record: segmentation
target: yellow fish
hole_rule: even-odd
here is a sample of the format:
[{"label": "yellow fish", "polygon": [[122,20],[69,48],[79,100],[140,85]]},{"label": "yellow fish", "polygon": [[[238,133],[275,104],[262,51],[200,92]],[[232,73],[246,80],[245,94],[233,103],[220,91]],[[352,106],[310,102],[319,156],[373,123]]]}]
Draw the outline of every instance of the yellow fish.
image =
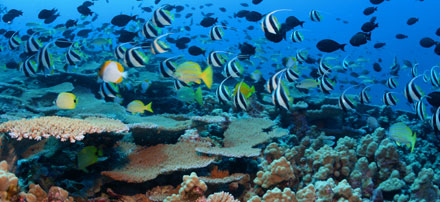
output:
[{"label": "yellow fish", "polygon": [[56,102],[56,106],[61,109],[75,109],[77,103],[77,99],[78,100],[74,94],[65,92],[61,92],[57,97]]},{"label": "yellow fish", "polygon": [[404,145],[411,149],[411,153],[412,153],[415,145],[416,139],[416,133],[413,133],[411,129],[405,124],[403,122],[399,122],[390,126],[389,131],[389,136],[395,141],[398,146],[403,145]]},{"label": "yellow fish", "polygon": [[194,82],[198,84],[200,84],[202,80],[205,83],[208,88],[211,88],[213,80],[213,73],[212,68],[213,67],[209,66],[202,72],[199,64],[194,62],[188,61],[179,65],[176,70],[175,75],[176,78],[186,83]]},{"label": "yellow fish", "polygon": [[240,91],[245,97],[247,99],[253,94],[255,93],[255,88],[254,86],[250,87],[249,86],[249,85],[244,82],[240,82],[236,84],[234,91],[234,95],[236,94],[238,89],[241,83]]},{"label": "yellow fish", "polygon": [[152,103],[151,101],[150,103],[146,105],[145,106],[143,102],[138,100],[135,100],[131,102],[127,105],[127,111],[128,111],[134,114],[137,113],[144,113],[145,109],[146,110],[150,112],[153,113],[153,111],[151,107]]}]

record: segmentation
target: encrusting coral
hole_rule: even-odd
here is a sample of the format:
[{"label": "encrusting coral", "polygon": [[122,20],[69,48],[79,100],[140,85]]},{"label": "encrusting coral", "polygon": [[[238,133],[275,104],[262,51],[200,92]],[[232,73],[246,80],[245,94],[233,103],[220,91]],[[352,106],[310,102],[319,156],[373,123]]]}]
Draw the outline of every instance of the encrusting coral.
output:
[{"label": "encrusting coral", "polygon": [[120,133],[128,131],[128,127],[120,121],[106,118],[97,118],[91,117],[83,120],[64,117],[52,116],[46,116],[48,117],[43,117],[4,122],[0,126],[0,133],[8,133],[13,138],[17,138],[17,140],[25,139],[40,140],[43,138],[55,137],[64,141],[68,140],[73,143],[84,139],[85,134],[101,133],[106,132],[111,132]]}]

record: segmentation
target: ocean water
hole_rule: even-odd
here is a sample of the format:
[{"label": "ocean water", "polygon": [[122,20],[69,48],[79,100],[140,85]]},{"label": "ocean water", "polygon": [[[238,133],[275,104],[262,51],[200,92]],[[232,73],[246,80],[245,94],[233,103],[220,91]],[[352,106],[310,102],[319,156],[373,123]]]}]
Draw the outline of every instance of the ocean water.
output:
[{"label": "ocean water", "polygon": [[[266,0],[214,1],[192,0],[172,1],[98,0],[94,1],[16,0],[0,2],[0,67],[1,159],[9,164],[3,175],[17,177],[17,185],[0,186],[0,200],[5,201],[68,201],[54,197],[31,197],[33,184],[39,184],[48,194],[51,187],[63,188],[76,201],[205,201],[210,195],[224,190],[240,201],[276,201],[315,201],[301,196],[309,184],[318,189],[320,182],[326,182],[333,194],[316,194],[316,198],[325,201],[351,198],[335,187],[344,186],[344,179],[354,194],[350,201],[440,201],[440,173],[435,169],[438,165],[438,132],[440,125],[438,81],[440,47],[439,2],[434,0],[399,0],[379,1],[319,0],[299,1]],[[192,172],[204,177],[221,178],[233,173],[246,173],[246,179],[212,185],[205,179],[190,178],[196,185],[173,199],[166,197],[179,193],[177,185],[188,186],[181,177]],[[297,197],[278,196],[268,197],[275,188],[292,190]],[[221,51],[221,66],[206,63],[213,51]],[[355,45],[349,41],[359,32],[369,36],[365,44]],[[389,92],[395,97],[398,103],[388,106],[384,103],[384,94]],[[362,156],[370,165],[377,166],[377,171],[361,170]],[[288,164],[286,173],[276,173],[273,163]],[[156,36],[146,37],[141,32],[148,24],[150,31],[160,31]],[[367,87],[369,102],[361,103],[359,93]],[[292,32],[299,32],[304,37],[300,43],[292,41]],[[221,40],[211,40],[213,29],[221,29]],[[319,75],[320,60],[332,70]],[[280,39],[275,42],[266,35],[273,28]],[[374,28],[367,33],[360,28],[370,20]],[[173,62],[166,65],[169,76],[159,71],[166,59]],[[433,39],[430,48],[422,47],[421,42],[425,38]],[[29,39],[33,37],[35,49],[32,53],[27,52]],[[296,17],[304,25],[291,25],[287,20]],[[361,172],[369,179],[359,184],[356,177]],[[393,89],[385,84],[391,77],[398,83]],[[324,40],[334,41],[323,49],[318,45]],[[366,147],[377,151],[370,155],[361,153]],[[308,60],[303,62],[297,57],[303,51]],[[366,16],[363,10],[371,6],[374,12]],[[287,74],[292,71],[298,75],[290,81]],[[117,58],[114,53],[119,50],[123,51],[122,58]],[[401,187],[390,189],[392,180]],[[312,11],[319,15],[319,22],[313,19]],[[158,185],[163,194],[152,193]],[[324,161],[326,155],[332,158],[332,164]],[[159,25],[169,17],[170,25]],[[80,12],[80,8],[91,11],[90,15]],[[325,94],[326,85],[331,85],[332,90]],[[257,173],[269,173],[266,180]],[[169,49],[161,54],[156,51],[165,47]],[[410,18],[418,19],[414,24],[407,23]],[[298,87],[307,81],[310,87]],[[324,168],[331,174],[320,174]],[[306,153],[299,145],[310,149]],[[217,174],[217,169],[229,172]],[[343,69],[344,60],[350,65]],[[383,47],[377,48],[377,43],[384,43]],[[377,146],[368,146],[370,140]],[[397,34],[406,35],[398,40]],[[400,68],[393,72],[392,65]],[[184,158],[182,153],[193,154]],[[253,155],[240,155],[249,151]],[[44,116],[50,119],[39,122]]]}]

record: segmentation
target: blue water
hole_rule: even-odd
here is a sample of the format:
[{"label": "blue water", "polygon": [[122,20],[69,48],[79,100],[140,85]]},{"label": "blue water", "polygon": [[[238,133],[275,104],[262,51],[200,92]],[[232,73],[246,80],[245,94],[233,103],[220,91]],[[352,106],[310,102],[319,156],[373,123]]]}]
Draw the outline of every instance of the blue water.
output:
[{"label": "blue water", "polygon": [[[354,47],[347,45],[345,52],[339,51],[323,55],[342,58],[348,56],[353,59],[361,57],[369,60],[362,69],[367,69],[371,71],[370,76],[382,80],[389,77],[388,72],[395,55],[402,66],[402,59],[419,62],[419,74],[429,69],[438,62],[439,56],[434,53],[432,48],[427,49],[420,46],[418,41],[423,37],[430,37],[436,40],[440,40],[440,38],[434,34],[439,25],[436,19],[440,17],[438,10],[440,2],[431,0],[421,2],[414,0],[398,0],[386,1],[378,6],[378,10],[368,17],[362,14],[363,9],[372,5],[367,1],[355,1],[343,0],[329,1],[323,0],[301,1],[264,1],[258,5],[254,5],[249,1],[178,1],[180,5],[190,4],[181,13],[182,17],[175,20],[172,26],[164,29],[165,34],[167,29],[178,30],[192,21],[191,31],[175,33],[172,37],[207,35],[210,29],[198,25],[203,17],[201,12],[208,13],[213,12],[220,22],[227,22],[227,26],[237,28],[239,31],[226,30],[224,40],[203,44],[196,39],[191,41],[189,45],[197,45],[209,51],[214,50],[227,50],[233,52],[238,52],[238,44],[245,42],[254,43],[247,39],[242,30],[251,25],[256,28],[252,30],[245,30],[254,41],[265,36],[260,27],[260,23],[248,22],[244,19],[232,18],[233,14],[243,9],[257,11],[264,14],[277,9],[290,8],[292,12],[280,12],[275,14],[281,23],[286,17],[293,15],[306,22],[303,28],[296,27],[305,35],[305,42],[296,44],[288,40],[277,43],[268,42],[262,47],[272,47],[264,56],[268,58],[273,54],[278,54],[282,57],[294,56],[297,49],[306,49],[310,55],[318,60],[320,52],[315,46],[319,40],[327,38],[332,39],[340,43],[348,43],[352,35],[359,31],[363,23],[368,21],[372,16],[377,16],[378,27],[372,33],[372,41],[360,47]],[[44,26],[51,27],[61,23],[65,23],[68,19],[81,19],[81,15],[76,11],[76,7],[83,3],[79,1],[36,1],[18,0],[16,1],[5,1],[1,3],[9,9],[15,8],[24,12],[23,16],[18,17],[10,24],[1,23],[0,28],[20,31],[24,34],[27,22],[43,22],[37,18],[38,12],[42,9],[58,8],[60,15],[55,22]],[[119,14],[137,15],[141,18],[150,19],[153,14],[142,11],[141,7],[153,5],[153,9],[165,4],[174,4],[175,1],[162,1],[156,6],[152,2],[126,1],[108,1],[101,0],[94,2],[90,9],[99,15],[98,19],[85,27],[94,29],[99,27],[102,23],[109,23],[113,17]],[[392,90],[401,93],[398,97],[400,101],[399,107],[403,109],[409,109],[402,94],[404,85],[411,78],[409,69],[401,70],[398,80],[399,88]],[[185,51],[173,47],[173,52],[160,55],[165,57],[184,54],[186,60],[206,60],[201,56],[190,56]],[[259,65],[262,69],[264,78],[270,77],[276,70],[272,67],[273,60]],[[381,97],[386,88],[379,84],[372,93],[374,104],[381,104]],[[307,14],[312,10],[319,10],[323,16],[323,22],[312,22]],[[381,64],[383,71],[379,73],[372,71],[372,65],[379,57],[383,60]],[[406,20],[411,17],[419,17],[419,22],[412,26],[406,25]],[[377,42],[386,42],[386,47],[374,50],[373,45]],[[430,86],[417,82],[426,93],[433,90]],[[407,39],[399,40],[394,37],[399,33],[407,35]],[[214,6],[199,9],[199,5],[213,2]],[[246,72],[250,73],[256,68],[248,65]],[[228,9],[225,13],[218,11],[219,6]],[[332,77],[343,78],[344,76],[333,72]],[[191,18],[185,19],[184,16],[188,13],[194,13]],[[251,6],[247,8],[241,6],[243,2],[247,3]],[[316,68],[318,65],[306,65],[307,68]],[[334,93],[341,92],[337,86]],[[127,27],[137,23],[131,22]],[[140,34],[138,40],[143,40]],[[90,16],[84,20],[91,20]],[[341,23],[348,20],[348,24]],[[287,33],[288,39],[291,31]],[[361,72],[358,68],[355,72]],[[335,63],[340,64],[340,60]]]}]

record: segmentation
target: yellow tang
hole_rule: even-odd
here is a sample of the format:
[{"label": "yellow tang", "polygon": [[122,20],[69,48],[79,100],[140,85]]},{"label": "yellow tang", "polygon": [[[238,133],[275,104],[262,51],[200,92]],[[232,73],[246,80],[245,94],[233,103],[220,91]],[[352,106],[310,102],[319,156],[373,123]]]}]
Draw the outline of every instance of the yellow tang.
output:
[{"label": "yellow tang", "polygon": [[237,92],[238,88],[240,85],[241,83],[240,91],[245,97],[247,99],[253,94],[255,93],[255,88],[254,86],[250,87],[249,86],[249,85],[244,82],[240,82],[236,84],[234,91],[234,96]]},{"label": "yellow tang", "polygon": [[194,82],[200,85],[201,81],[201,80],[205,83],[208,88],[212,88],[211,87],[213,80],[213,73],[212,68],[213,67],[209,66],[202,72],[199,64],[194,62],[188,61],[179,65],[176,70],[175,73],[176,78],[186,83]]},{"label": "yellow tang", "polygon": [[151,107],[152,103],[151,101],[150,103],[146,105],[145,106],[143,102],[138,100],[135,100],[131,102],[127,105],[127,110],[132,113],[134,114],[137,113],[144,113],[144,110],[146,110],[152,113],[153,113],[153,111]]},{"label": "yellow tang", "polygon": [[77,99],[75,95],[71,93],[63,92],[57,96],[56,102],[56,106],[61,109],[73,109],[75,108],[77,103]]}]

